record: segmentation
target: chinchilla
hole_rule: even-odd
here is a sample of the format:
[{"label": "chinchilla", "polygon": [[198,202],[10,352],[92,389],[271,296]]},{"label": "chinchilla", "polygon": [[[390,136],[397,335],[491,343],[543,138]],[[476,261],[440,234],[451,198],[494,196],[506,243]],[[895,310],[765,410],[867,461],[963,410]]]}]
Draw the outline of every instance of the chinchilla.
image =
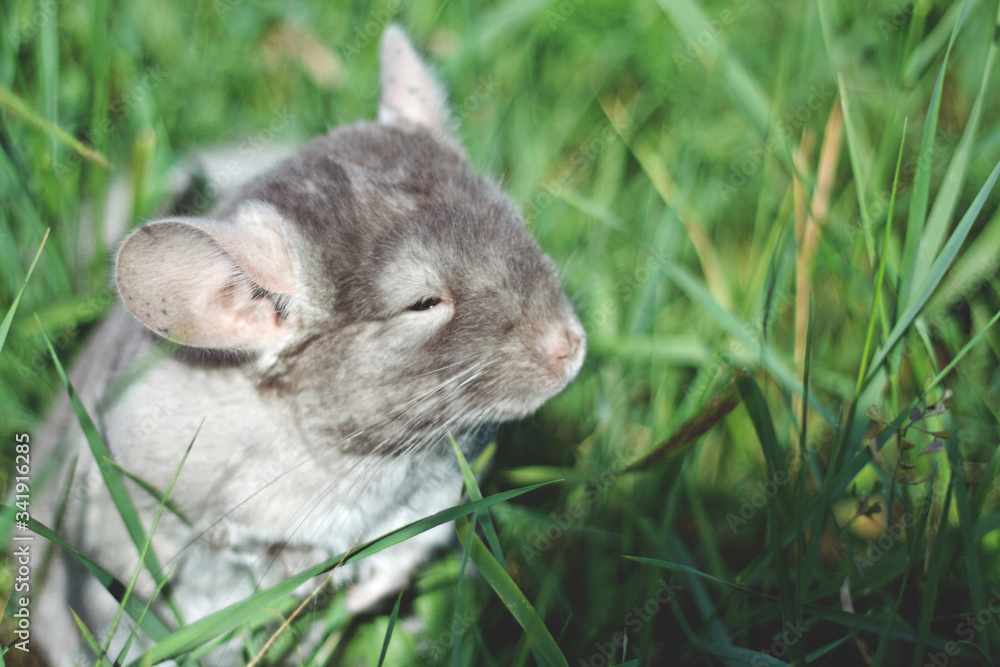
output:
[{"label": "chinchilla", "polygon": [[[378,120],[337,128],[239,189],[204,217],[172,217],[150,222],[131,232],[119,249],[114,269],[120,301],[96,332],[71,376],[115,460],[147,530],[172,479],[181,468],[151,543],[169,577],[169,591],[179,616],[188,623],[359,544],[460,502],[462,480],[450,438],[471,455],[485,426],[526,416],[564,388],[577,375],[585,354],[584,331],[562,289],[556,267],[530,236],[517,209],[496,183],[476,175],[452,133],[444,92],[399,28],[387,28],[381,46],[381,96]],[[65,399],[44,428],[37,448],[66,461],[36,517],[57,524],[61,537],[126,583],[140,559],[100,473],[79,426]],[[75,557],[57,547],[33,613],[53,664],[71,664],[82,649],[71,608],[99,638],[108,628],[118,603]],[[405,585],[409,574],[451,535],[447,523],[334,572],[333,585],[348,585],[348,607],[358,611]],[[143,575],[134,593],[144,601],[154,594],[153,577]],[[130,630],[125,622],[111,646],[119,651]],[[157,599],[152,612],[176,625]]]}]

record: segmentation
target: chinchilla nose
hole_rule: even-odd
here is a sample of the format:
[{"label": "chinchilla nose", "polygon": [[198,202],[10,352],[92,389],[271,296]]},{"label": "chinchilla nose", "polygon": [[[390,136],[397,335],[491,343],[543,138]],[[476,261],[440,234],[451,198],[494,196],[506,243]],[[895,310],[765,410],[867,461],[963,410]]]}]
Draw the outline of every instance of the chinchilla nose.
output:
[{"label": "chinchilla nose", "polygon": [[552,370],[556,376],[567,382],[575,376],[582,364],[585,346],[582,334],[568,328],[558,327],[547,336],[546,347]]}]

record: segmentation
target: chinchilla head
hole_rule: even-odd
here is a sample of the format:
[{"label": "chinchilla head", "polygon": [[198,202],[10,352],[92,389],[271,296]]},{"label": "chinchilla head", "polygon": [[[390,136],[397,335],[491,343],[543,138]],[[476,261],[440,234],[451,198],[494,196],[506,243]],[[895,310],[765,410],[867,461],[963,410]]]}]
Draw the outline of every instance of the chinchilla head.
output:
[{"label": "chinchilla head", "polygon": [[444,95],[401,31],[393,25],[382,42],[382,94],[378,123],[361,123],[334,130],[247,187],[206,219],[174,219],[152,222],[136,230],[124,243],[117,258],[117,282],[124,303],[142,323],[162,337],[192,348],[251,351],[259,390],[290,406],[302,438],[318,449],[336,443],[357,451],[387,453],[414,448],[445,433],[524,416],[565,387],[581,367],[585,347],[583,330],[563,292],[554,263],[539,250],[515,207],[495,184],[476,175],[451,134]]}]

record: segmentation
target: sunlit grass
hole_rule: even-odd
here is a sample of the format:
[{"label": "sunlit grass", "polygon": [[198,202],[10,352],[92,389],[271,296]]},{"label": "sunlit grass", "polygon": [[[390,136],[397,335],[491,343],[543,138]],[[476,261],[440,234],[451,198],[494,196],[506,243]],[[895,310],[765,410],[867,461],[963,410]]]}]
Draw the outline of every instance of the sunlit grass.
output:
[{"label": "sunlit grass", "polygon": [[[962,665],[1000,652],[1000,623],[962,624],[983,612],[1000,582],[997,502],[1000,337],[992,327],[999,309],[1000,196],[993,187],[1000,153],[994,2],[868,3],[686,0],[463,3],[287,3],[46,3],[16,0],[0,7],[0,274],[5,314],[19,293],[46,229],[52,230],[11,323],[0,357],[5,452],[13,452],[13,433],[33,432],[61,385],[38,322],[66,364],[109,306],[104,238],[83,220],[104,210],[109,184],[129,174],[135,224],[162,210],[172,171],[192,149],[228,141],[253,146],[303,139],[345,122],[375,116],[378,35],[392,16],[427,50],[450,91],[461,138],[477,168],[502,180],[544,249],[556,259],[588,333],[589,357],[579,379],[533,418],[502,429],[482,497],[552,479],[565,480],[489,507],[492,528],[462,537],[472,556],[455,548],[427,566],[393,609],[351,618],[337,596],[293,621],[293,633],[318,622],[329,634],[314,656],[300,654],[287,636],[271,650],[301,664],[377,664],[385,648],[384,664],[517,665],[556,661],[547,634],[569,664],[924,664],[937,655]],[[254,616],[240,635],[249,658],[266,643],[275,627]],[[742,403],[714,414],[711,398]],[[507,609],[519,590],[531,608]]]}]

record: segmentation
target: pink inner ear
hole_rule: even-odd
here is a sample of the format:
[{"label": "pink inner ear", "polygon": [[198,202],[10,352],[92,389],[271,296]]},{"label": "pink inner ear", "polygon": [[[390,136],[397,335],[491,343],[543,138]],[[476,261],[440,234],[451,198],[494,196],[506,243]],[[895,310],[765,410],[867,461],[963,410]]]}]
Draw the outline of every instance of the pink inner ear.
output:
[{"label": "pink inner ear", "polygon": [[214,335],[230,341],[231,346],[253,345],[275,339],[282,333],[281,319],[272,301],[265,297],[254,298],[254,285],[245,275],[227,279],[219,288],[208,293],[209,300],[204,311],[215,313],[214,322],[215,331]]},{"label": "pink inner ear", "polygon": [[166,338],[188,346],[221,349],[258,345],[282,336],[285,328],[272,302],[268,298],[255,297],[255,283],[229,253],[211,236],[197,226],[181,221],[166,221],[145,225],[127,239],[118,256],[117,271],[119,290],[127,307],[144,325]]}]

